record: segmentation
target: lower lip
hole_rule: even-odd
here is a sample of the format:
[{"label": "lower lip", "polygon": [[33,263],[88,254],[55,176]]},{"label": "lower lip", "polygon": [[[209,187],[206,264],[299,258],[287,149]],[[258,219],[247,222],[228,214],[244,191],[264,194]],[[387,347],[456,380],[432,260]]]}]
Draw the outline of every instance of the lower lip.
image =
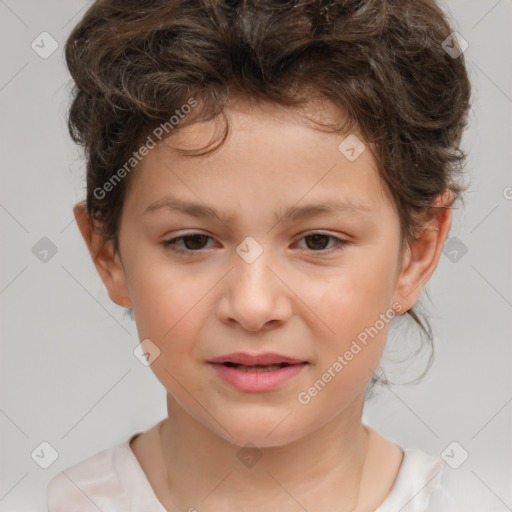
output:
[{"label": "lower lip", "polygon": [[300,373],[307,363],[295,364],[274,370],[245,371],[230,367],[217,363],[209,363],[217,373],[220,378],[237,389],[249,392],[265,392],[277,389],[288,380]]}]

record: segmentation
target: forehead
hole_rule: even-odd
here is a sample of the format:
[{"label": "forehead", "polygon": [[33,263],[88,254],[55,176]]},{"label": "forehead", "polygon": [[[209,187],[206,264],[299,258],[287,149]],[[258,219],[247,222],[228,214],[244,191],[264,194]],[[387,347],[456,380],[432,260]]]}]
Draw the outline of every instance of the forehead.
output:
[{"label": "forehead", "polygon": [[300,111],[268,104],[257,105],[234,101],[225,111],[230,130],[227,138],[217,150],[205,155],[183,157],[175,148],[190,150],[206,147],[222,136],[225,124],[221,116],[210,121],[194,123],[179,129],[149,152],[139,164],[133,176],[125,201],[133,211],[141,213],[152,203],[163,199],[168,194],[209,204],[226,205],[233,203],[239,208],[249,207],[256,211],[269,206],[273,198],[276,204],[295,204],[300,201],[351,199],[354,204],[366,205],[378,210],[389,205],[371,146],[357,132],[349,134],[330,133],[315,126],[313,122],[328,123],[339,122],[343,114],[327,102],[310,103]]}]

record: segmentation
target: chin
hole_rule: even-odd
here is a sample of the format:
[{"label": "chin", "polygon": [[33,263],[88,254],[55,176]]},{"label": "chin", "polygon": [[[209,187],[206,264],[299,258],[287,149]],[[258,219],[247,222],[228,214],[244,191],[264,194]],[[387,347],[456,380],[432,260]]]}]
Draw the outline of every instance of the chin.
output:
[{"label": "chin", "polygon": [[230,435],[215,425],[215,432],[221,437],[232,444],[241,447],[243,447],[249,444],[262,448],[278,447],[287,445],[305,436],[308,432],[296,428],[288,418],[281,422],[290,412],[277,416],[275,413],[266,417],[263,415],[254,415],[253,419],[247,417],[245,414],[243,418],[233,418],[226,424]]},{"label": "chin", "polygon": [[232,438],[227,438],[227,441],[234,445],[239,447],[254,446],[260,448],[275,448],[285,446],[301,438],[302,436],[297,434],[293,435],[290,433],[285,433],[280,435],[274,434],[268,437],[268,432],[263,432],[259,430],[250,431],[246,429],[237,434],[233,434]]}]

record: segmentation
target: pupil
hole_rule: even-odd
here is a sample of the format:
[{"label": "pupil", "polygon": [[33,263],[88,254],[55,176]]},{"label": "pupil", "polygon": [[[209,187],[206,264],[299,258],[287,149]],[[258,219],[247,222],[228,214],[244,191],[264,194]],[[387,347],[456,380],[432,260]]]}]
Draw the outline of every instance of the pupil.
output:
[{"label": "pupil", "polygon": [[321,243],[322,238],[324,242],[328,240],[328,236],[327,235],[319,234],[313,234],[315,235],[310,235],[304,238],[308,239],[312,239],[313,241],[313,245],[318,244],[318,242],[321,247],[315,246],[317,247],[312,247],[307,243],[309,249],[324,249],[326,245],[325,243]]},{"label": "pupil", "polygon": [[[204,244],[205,243],[201,244],[201,239],[204,243],[207,235],[198,234],[196,235],[190,235],[184,238],[184,242],[186,247],[191,250],[194,249],[201,249]],[[195,243],[196,241],[197,243],[199,238],[199,248]],[[189,244],[190,240],[193,240],[192,244]]]}]

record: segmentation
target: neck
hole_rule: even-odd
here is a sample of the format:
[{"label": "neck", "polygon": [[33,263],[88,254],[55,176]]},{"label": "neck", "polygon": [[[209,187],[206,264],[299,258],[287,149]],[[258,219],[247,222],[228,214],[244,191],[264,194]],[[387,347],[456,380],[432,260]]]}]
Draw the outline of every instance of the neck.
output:
[{"label": "neck", "polygon": [[354,509],[358,502],[361,477],[368,447],[368,433],[361,421],[364,396],[359,397],[349,407],[318,430],[283,446],[259,448],[244,448],[234,445],[195,420],[168,394],[167,398],[168,418],[163,421],[161,432],[162,451],[165,467],[167,471],[172,502],[185,510],[195,507],[205,510],[227,511],[232,510],[243,512],[247,510],[264,509],[269,502],[279,511],[297,510],[298,503],[307,510],[334,510],[331,504],[336,503],[336,510],[349,512]]}]

